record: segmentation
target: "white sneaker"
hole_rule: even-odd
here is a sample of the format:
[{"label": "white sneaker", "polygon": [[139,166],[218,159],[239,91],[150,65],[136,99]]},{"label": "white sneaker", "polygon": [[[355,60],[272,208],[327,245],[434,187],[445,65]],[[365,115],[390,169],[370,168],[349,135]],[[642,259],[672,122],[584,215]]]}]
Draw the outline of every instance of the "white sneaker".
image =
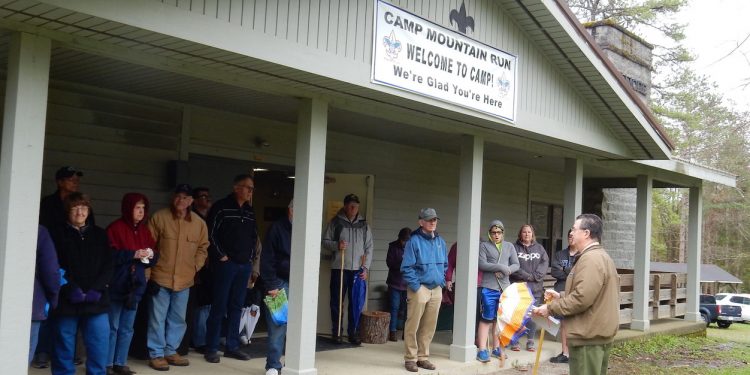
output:
[{"label": "white sneaker", "polygon": [[243,345],[247,345],[249,344],[249,340],[248,339],[245,335],[241,335],[239,339],[241,344]]},{"label": "white sneaker", "polygon": [[265,375],[279,375],[279,371],[278,370],[274,368],[271,368],[266,371]]}]

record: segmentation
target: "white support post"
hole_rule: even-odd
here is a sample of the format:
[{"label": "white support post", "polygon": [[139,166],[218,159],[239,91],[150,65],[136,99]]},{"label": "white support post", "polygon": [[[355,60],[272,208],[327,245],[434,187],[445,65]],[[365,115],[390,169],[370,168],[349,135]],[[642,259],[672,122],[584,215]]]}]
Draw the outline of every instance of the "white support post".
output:
[{"label": "white support post", "polygon": [[318,301],[318,277],[320,266],[320,251],[323,209],[322,205],[323,201],[328,104],[320,99],[302,99],[298,120],[295,170],[294,209],[292,236],[292,253],[290,269],[289,310],[285,360],[286,364],[282,371],[283,374],[318,374],[315,366],[316,328]]},{"label": "white support post", "polygon": [[582,161],[579,159],[565,158],[565,175],[564,198],[563,223],[564,236],[563,243],[567,245],[567,230],[573,227],[576,217],[582,213],[583,179],[583,170]]},{"label": "white support post", "polygon": [[652,215],[652,195],[653,177],[645,175],[637,175],[637,189],[635,245],[634,272],[633,301],[633,314],[630,329],[641,331],[648,331],[650,326],[649,309],[650,250]]},{"label": "white support post", "polygon": [[703,213],[702,204],[702,186],[689,188],[689,211],[688,232],[687,255],[687,283],[686,287],[687,293],[685,321],[701,321],[701,317],[699,311],[699,301],[701,272],[702,232],[702,217]]},{"label": "white support post", "polygon": [[450,347],[450,360],[465,362],[473,361],[476,354],[476,347],[474,343],[475,332],[474,331],[476,315],[475,309],[476,303],[476,278],[478,267],[478,251],[479,247],[478,236],[480,231],[482,188],[483,153],[484,141],[480,136],[463,135],[461,139],[460,172],[457,248],[457,258],[455,288],[456,300],[454,306],[453,341]]},{"label": "white support post", "polygon": [[26,33],[15,33],[10,40],[5,97],[0,164],[0,349],[0,362],[5,374],[19,374],[28,372],[29,334],[30,330],[39,208],[44,147],[44,142],[51,48],[50,40]]}]

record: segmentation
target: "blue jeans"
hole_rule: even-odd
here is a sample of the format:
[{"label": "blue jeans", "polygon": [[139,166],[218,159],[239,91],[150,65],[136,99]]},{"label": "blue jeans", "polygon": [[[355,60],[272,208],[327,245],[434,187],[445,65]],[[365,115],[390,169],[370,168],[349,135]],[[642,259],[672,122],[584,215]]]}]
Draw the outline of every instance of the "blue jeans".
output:
[{"label": "blue jeans", "polygon": [[223,317],[227,316],[226,351],[238,350],[240,346],[239,335],[239,325],[241,318],[241,314],[246,295],[247,286],[252,270],[251,263],[240,264],[230,260],[222,262],[213,262],[209,264],[212,268],[213,294],[211,309],[206,324],[206,352],[218,352]]},{"label": "blue jeans", "polygon": [[406,304],[405,302],[406,298],[406,290],[400,290],[389,287],[388,292],[390,304],[390,309],[391,317],[390,324],[389,328],[391,332],[397,331],[399,315],[399,311],[403,309],[405,310]]},{"label": "blue jeans", "polygon": [[123,366],[127,363],[128,354],[134,330],[133,329],[137,309],[137,305],[132,309],[125,308],[123,301],[111,301],[110,305],[109,320],[110,327],[109,346],[109,350],[107,360],[107,365],[110,366],[114,365]]},{"label": "blue jeans", "polygon": [[181,291],[175,291],[159,286],[159,290],[152,298],[151,308],[149,312],[149,317],[147,337],[147,345],[150,358],[155,358],[167,356],[175,354],[180,344],[186,330],[186,323],[185,318],[189,293],[189,288]]},{"label": "blue jeans", "polygon": [[[266,363],[266,370],[273,368],[280,369],[283,367],[280,360],[285,348],[285,344],[287,328],[287,324],[279,325],[274,324],[270,313],[267,308],[263,308],[265,315],[268,331],[268,349]],[[282,281],[282,287],[287,294],[287,299],[289,296],[289,292],[288,281]]]},{"label": "blue jeans", "polygon": [[93,315],[73,316],[60,316],[55,319],[54,352],[52,356],[51,374],[56,375],[74,375],[76,371],[74,360],[77,330],[80,324],[86,351],[86,374],[91,375],[106,375],[106,366],[109,337],[109,325],[107,313]]},{"label": "blue jeans", "polygon": [[199,307],[196,309],[194,327],[192,341],[193,346],[197,348],[206,346],[206,329],[207,319],[210,313],[211,305],[205,305]]},{"label": "blue jeans", "polygon": [[39,334],[39,330],[43,321],[36,320],[32,320],[31,324],[30,333],[30,342],[28,362],[29,364],[32,362],[37,345],[38,341]]}]

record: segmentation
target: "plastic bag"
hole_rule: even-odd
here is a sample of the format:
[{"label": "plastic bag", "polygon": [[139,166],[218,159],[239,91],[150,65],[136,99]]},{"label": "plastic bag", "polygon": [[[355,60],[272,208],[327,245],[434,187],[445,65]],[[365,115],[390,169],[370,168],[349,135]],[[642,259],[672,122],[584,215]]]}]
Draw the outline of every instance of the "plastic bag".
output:
[{"label": "plastic bag", "polygon": [[269,312],[274,324],[279,325],[283,325],[287,323],[288,315],[288,301],[286,293],[284,289],[280,289],[275,297],[268,295],[264,297],[264,302],[268,308]]},{"label": "plastic bag", "polygon": [[239,326],[240,340],[245,346],[251,342],[251,337],[253,333],[260,316],[260,307],[254,304],[243,308],[241,314],[241,318]]}]

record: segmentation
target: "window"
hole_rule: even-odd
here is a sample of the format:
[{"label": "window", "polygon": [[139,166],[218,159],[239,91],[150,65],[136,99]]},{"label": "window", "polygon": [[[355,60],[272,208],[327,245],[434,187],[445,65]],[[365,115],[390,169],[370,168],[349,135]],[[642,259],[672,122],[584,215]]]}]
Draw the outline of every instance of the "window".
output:
[{"label": "window", "polygon": [[567,241],[563,235],[562,222],[563,207],[558,205],[536,202],[531,202],[530,213],[530,222],[535,228],[536,239],[545,249],[550,259],[555,251],[561,250],[567,246]]}]

